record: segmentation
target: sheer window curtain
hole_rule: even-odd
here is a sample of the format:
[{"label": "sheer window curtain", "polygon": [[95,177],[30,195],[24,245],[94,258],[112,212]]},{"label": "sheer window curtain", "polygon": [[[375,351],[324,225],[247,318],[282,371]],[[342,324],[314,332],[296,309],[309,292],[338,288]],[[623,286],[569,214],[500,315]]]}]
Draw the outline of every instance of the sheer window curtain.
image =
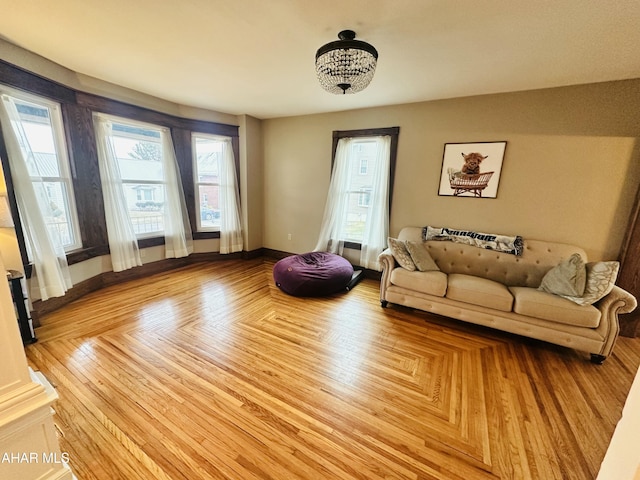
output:
[{"label": "sheer window curtain", "polygon": [[243,247],[243,238],[241,224],[241,216],[238,185],[236,177],[235,162],[231,139],[226,137],[223,141],[224,146],[222,159],[220,167],[219,202],[221,213],[220,240],[220,254],[226,254],[242,251]]},{"label": "sheer window curtain", "polygon": [[50,208],[44,184],[32,180],[27,164],[33,153],[23,129],[16,106],[11,97],[3,94],[0,106],[0,119],[3,129],[17,202],[24,229],[28,249],[36,272],[37,288],[41,300],[65,295],[66,291],[73,286],[71,279],[65,252],[59,237],[47,228],[42,213]]},{"label": "sheer window curtain", "polygon": [[370,197],[369,212],[366,220],[360,258],[360,265],[365,268],[374,269],[380,271],[381,267],[378,261],[378,256],[387,246],[389,222],[389,188],[390,166],[390,154],[391,136],[386,136],[376,137],[377,147],[377,155],[373,175],[373,184]]},{"label": "sheer window curtain", "polygon": [[314,250],[317,251],[325,251],[342,255],[344,246],[344,234],[343,230],[345,223],[343,220],[347,215],[349,203],[349,156],[354,140],[353,138],[341,138],[338,141],[330,184],[326,202],[322,224],[318,242]]},{"label": "sheer window curtain", "polygon": [[163,128],[161,132],[163,159],[163,167],[165,186],[164,224],[165,232],[165,254],[167,258],[178,258],[187,256],[193,252],[193,244],[192,233],[190,224],[178,166],[174,148],[169,129]]},{"label": "sheer window curtain", "polygon": [[[365,224],[361,246],[359,263],[361,267],[377,270],[381,269],[378,260],[378,255],[383,251],[387,244],[389,217],[389,188],[390,154],[391,136],[379,136],[374,138],[377,144],[377,154],[373,174],[373,181],[368,212]],[[314,250],[343,254],[345,233],[341,230],[346,226],[344,220],[348,214],[350,182],[349,173],[349,157],[355,138],[342,138],[338,140],[334,165],[319,240]]]},{"label": "sheer window curtain", "polygon": [[101,182],[103,193],[107,232],[113,271],[118,272],[142,265],[136,236],[133,226],[130,221],[124,193],[122,186],[121,176],[112,140],[112,123],[105,117],[94,115],[94,126],[95,130]]}]

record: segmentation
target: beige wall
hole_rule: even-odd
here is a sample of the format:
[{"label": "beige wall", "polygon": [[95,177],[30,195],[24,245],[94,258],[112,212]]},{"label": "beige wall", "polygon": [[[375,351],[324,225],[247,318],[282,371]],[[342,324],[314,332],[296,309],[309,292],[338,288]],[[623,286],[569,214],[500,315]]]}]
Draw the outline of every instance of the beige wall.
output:
[{"label": "beige wall", "polygon": [[[634,80],[524,92],[481,96],[317,115],[263,120],[265,181],[264,188],[264,247],[297,253],[313,249],[319,232],[330,176],[332,130],[400,126],[397,167],[391,216],[390,233],[395,236],[403,225],[425,225],[450,226],[575,244],[584,248],[591,259],[612,259],[618,256],[635,192],[640,182],[640,80]],[[495,141],[505,140],[507,145],[497,199],[478,199],[437,196],[444,143]]]}]

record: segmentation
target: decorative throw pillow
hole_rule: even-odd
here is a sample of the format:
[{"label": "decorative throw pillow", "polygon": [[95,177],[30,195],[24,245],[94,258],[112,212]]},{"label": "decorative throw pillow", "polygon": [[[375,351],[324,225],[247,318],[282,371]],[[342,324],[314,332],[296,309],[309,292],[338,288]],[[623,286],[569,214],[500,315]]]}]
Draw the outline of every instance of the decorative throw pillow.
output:
[{"label": "decorative throw pillow", "polygon": [[408,251],[407,250],[405,242],[394,238],[388,237],[388,246],[393,256],[398,264],[402,267],[406,269],[411,271],[415,271],[416,267]]},{"label": "decorative throw pillow", "polygon": [[605,262],[595,262],[587,263],[586,268],[587,277],[585,290],[583,296],[566,296],[562,296],[580,305],[590,305],[596,302],[611,292],[615,283],[618,273],[620,264],[616,261],[607,261]]},{"label": "decorative throw pillow", "polygon": [[405,244],[410,256],[416,267],[420,272],[431,271],[438,271],[440,270],[428,251],[424,243],[424,242],[407,241]]},{"label": "decorative throw pillow", "polygon": [[586,271],[585,264],[580,254],[575,253],[545,274],[539,287],[540,290],[557,295],[565,295],[569,296],[582,297],[585,291],[586,279]]}]

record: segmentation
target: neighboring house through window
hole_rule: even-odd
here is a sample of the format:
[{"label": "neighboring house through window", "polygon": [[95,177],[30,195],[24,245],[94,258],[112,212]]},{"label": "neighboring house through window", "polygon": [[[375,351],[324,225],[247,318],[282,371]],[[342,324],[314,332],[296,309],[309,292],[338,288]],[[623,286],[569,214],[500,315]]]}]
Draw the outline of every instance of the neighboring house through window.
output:
[{"label": "neighboring house through window", "polygon": [[194,133],[192,137],[194,173],[196,200],[197,231],[216,231],[220,229],[220,219],[221,215],[219,199],[220,185],[220,168],[225,144],[219,136]]},{"label": "neighboring house through window", "polygon": [[362,187],[364,188],[360,188],[360,194],[358,198],[358,206],[361,207],[368,207],[370,203],[371,197],[371,190],[373,190],[369,187]]},{"label": "neighboring house through window", "polygon": [[140,238],[163,235],[164,230],[165,187],[162,157],[163,152],[160,129],[149,126],[136,125],[123,121],[113,121],[111,138],[122,181],[122,186],[125,196],[128,214],[136,234]]},{"label": "neighboring house through window", "polygon": [[360,158],[360,175],[367,175],[368,171],[368,159],[365,155],[361,155]]}]

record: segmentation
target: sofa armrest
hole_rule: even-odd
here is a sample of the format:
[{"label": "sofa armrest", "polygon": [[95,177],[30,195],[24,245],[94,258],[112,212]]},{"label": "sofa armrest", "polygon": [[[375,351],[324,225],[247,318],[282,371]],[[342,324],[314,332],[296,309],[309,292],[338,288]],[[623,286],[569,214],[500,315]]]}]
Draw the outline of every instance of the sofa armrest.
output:
[{"label": "sofa armrest", "polygon": [[382,269],[382,273],[380,287],[380,300],[383,306],[387,305],[386,304],[386,290],[390,284],[390,278],[392,270],[396,267],[395,259],[391,253],[391,249],[387,248],[378,256],[378,261]]},{"label": "sofa armrest", "polygon": [[593,305],[601,311],[602,316],[600,324],[597,330],[603,337],[604,340],[601,351],[597,354],[602,358],[609,356],[613,349],[615,342],[620,331],[618,314],[631,313],[637,306],[637,301],[635,297],[628,292],[619,287],[614,285],[612,291]]},{"label": "sofa armrest", "polygon": [[598,302],[596,305],[599,310],[604,313],[609,312],[616,314],[623,313],[621,314],[633,312],[637,306],[637,299],[627,291],[616,285],[614,285],[612,291]]}]

